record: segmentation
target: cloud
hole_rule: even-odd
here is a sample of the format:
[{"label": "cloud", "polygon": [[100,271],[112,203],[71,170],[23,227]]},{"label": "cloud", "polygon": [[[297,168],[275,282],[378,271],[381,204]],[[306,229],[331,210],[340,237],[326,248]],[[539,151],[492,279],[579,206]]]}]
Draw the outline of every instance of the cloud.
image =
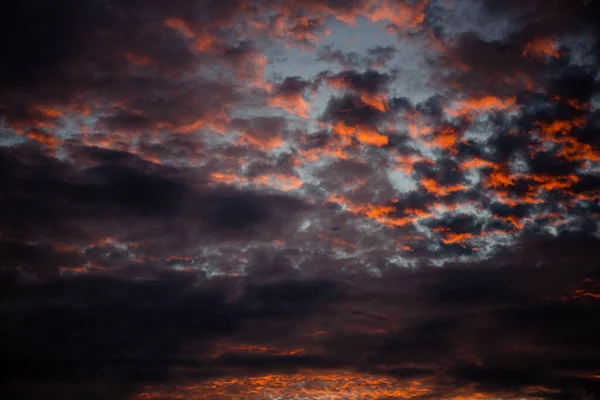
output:
[{"label": "cloud", "polygon": [[7,398],[264,398],[557,399],[591,398],[600,393],[596,315],[600,293],[596,259],[600,187],[598,1],[443,1],[371,0],[233,1],[195,0],[106,2],[93,0],[52,5],[39,1],[7,4],[1,18],[3,58],[0,73],[0,342],[11,371],[2,378],[1,393]]},{"label": "cloud", "polygon": [[[193,390],[192,381],[210,395],[235,390],[258,398],[276,387],[266,384],[256,387],[252,382],[264,373],[282,380],[304,381],[308,391],[323,391],[325,382],[343,382],[347,373],[354,378],[353,394],[365,392],[365,396],[408,391],[415,399],[429,396],[481,392],[490,396],[539,395],[539,387],[565,394],[594,393],[599,385],[594,377],[597,327],[587,317],[598,305],[592,298],[587,302],[579,290],[597,290],[588,283],[596,275],[591,248],[597,240],[586,236],[564,236],[560,238],[526,241],[520,248],[476,265],[457,264],[446,268],[423,267],[415,271],[388,270],[383,279],[367,275],[345,278],[339,272],[330,277],[267,281],[257,276],[237,277],[209,280],[195,273],[160,273],[142,283],[120,278],[85,277],[34,286],[26,292],[11,292],[10,297],[21,302],[20,316],[3,334],[5,353],[14,367],[4,379],[10,382],[5,391],[31,381],[29,392],[48,390],[48,373],[55,377],[54,391],[64,393],[69,385],[84,390],[78,382],[108,375],[112,394],[124,396],[135,382],[142,391],[171,391],[167,371],[180,370],[179,390]],[[566,267],[562,250],[576,246],[578,254]],[[293,397],[297,392],[291,382],[276,386]],[[26,367],[25,361],[36,355],[35,368]],[[221,350],[215,354],[224,339],[232,340]],[[541,313],[551,312],[555,318],[540,318]],[[296,349],[297,354],[285,354],[285,348]],[[111,321],[97,319],[99,312]],[[97,330],[98,322],[107,326]],[[270,327],[257,331],[258,325]],[[450,361],[439,364],[440,357]],[[16,318],[12,312],[4,317]]]},{"label": "cloud", "polygon": [[[284,220],[288,221],[308,206],[301,199],[273,194],[256,193],[223,187],[210,188],[193,176],[179,171],[149,163],[127,153],[113,152],[90,148],[88,157],[95,155],[97,162],[94,166],[76,168],[69,163],[57,161],[25,147],[20,153],[2,151],[3,162],[19,179],[7,177],[3,181],[3,223],[0,229],[5,237],[21,241],[23,246],[30,241],[45,243],[55,241],[80,246],[101,237],[112,236],[125,243],[136,242],[150,243],[159,239],[167,226],[171,234],[162,238],[161,248],[185,248],[195,241],[229,238],[235,240],[245,237],[277,236],[277,230],[285,228]],[[24,252],[12,265],[18,269],[22,267],[33,273],[45,261],[28,262]],[[45,199],[41,205],[35,199]]]},{"label": "cloud", "polygon": [[268,99],[268,104],[274,107],[281,108],[288,112],[296,115],[302,118],[309,118],[310,107],[304,98],[304,91],[308,89],[311,85],[311,83],[302,79],[299,77],[286,77],[282,83],[276,86],[273,96]]}]

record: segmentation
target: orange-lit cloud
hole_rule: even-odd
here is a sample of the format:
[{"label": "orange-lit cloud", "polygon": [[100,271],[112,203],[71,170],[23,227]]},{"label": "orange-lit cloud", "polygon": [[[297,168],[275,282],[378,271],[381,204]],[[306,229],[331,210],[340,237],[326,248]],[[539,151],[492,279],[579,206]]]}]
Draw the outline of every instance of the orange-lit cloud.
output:
[{"label": "orange-lit cloud", "polygon": [[434,161],[426,157],[414,154],[410,154],[406,155],[400,155],[396,156],[395,160],[396,164],[395,169],[403,172],[406,174],[411,174],[414,170],[414,164],[418,162],[424,162],[432,164],[434,163]]},{"label": "orange-lit cloud", "polygon": [[181,18],[171,17],[173,18],[167,18],[164,22],[165,26],[178,30],[182,34],[186,37],[190,38],[194,36],[193,30],[188,22]]},{"label": "orange-lit cloud", "polygon": [[50,134],[43,132],[35,130],[36,131],[30,131],[25,134],[25,136],[32,140],[34,140],[42,144],[51,149],[57,148],[60,142],[58,138]]},{"label": "orange-lit cloud", "polygon": [[271,84],[265,80],[265,68],[267,64],[267,57],[259,51],[252,50],[244,52],[234,63],[235,73],[238,79],[243,82],[246,82],[256,87],[264,90],[270,92],[272,88]]},{"label": "orange-lit cloud", "polygon": [[243,144],[248,144],[260,150],[265,152],[269,152],[284,145],[284,142],[280,135],[269,138],[260,138],[243,132],[240,136],[240,142]]},{"label": "orange-lit cloud", "polygon": [[348,154],[339,146],[330,146],[328,147],[320,148],[315,148],[307,150],[300,150],[299,153],[302,158],[307,161],[312,163],[320,160],[324,158],[330,158],[344,160],[348,159]]},{"label": "orange-lit cloud", "polygon": [[446,196],[452,193],[461,191],[469,189],[464,185],[460,184],[456,184],[445,186],[446,185],[441,185],[433,179],[426,178],[421,180],[421,185],[425,188],[427,192],[434,194],[437,196]]},{"label": "orange-lit cloud", "polygon": [[351,76],[349,76],[342,74],[337,74],[339,75],[330,76],[325,79],[325,81],[330,88],[339,91],[351,90],[357,93],[360,97],[361,102],[383,113],[389,111],[389,105],[386,93],[386,88],[384,87],[366,89],[354,87]]},{"label": "orange-lit cloud", "polygon": [[396,210],[396,207],[388,205],[381,205],[366,203],[354,203],[342,196],[333,195],[326,201],[330,203],[336,203],[342,205],[350,212],[378,222],[382,225],[389,227],[400,226],[405,226],[417,220],[417,217],[413,216],[405,217],[396,217],[392,215]]},{"label": "orange-lit cloud", "polygon": [[534,180],[536,184],[530,185],[530,190],[544,190],[548,191],[557,190],[562,190],[567,189],[571,187],[579,181],[579,177],[573,174],[566,176],[556,176],[534,175],[529,177]]},{"label": "orange-lit cloud", "polygon": [[536,124],[540,127],[541,133],[543,138],[547,139],[551,139],[556,138],[557,135],[566,135],[571,132],[574,128],[583,126],[587,119],[584,117],[571,120],[554,120],[550,122],[539,122]]},{"label": "orange-lit cloud", "polygon": [[252,183],[253,183],[276,188],[280,190],[287,191],[300,188],[303,184],[302,180],[296,176],[283,174],[270,174],[264,175],[257,176],[251,179]]},{"label": "orange-lit cloud", "polygon": [[267,100],[268,105],[275,107],[281,108],[290,113],[298,116],[305,119],[309,119],[310,108],[306,101],[300,93],[279,93]]},{"label": "orange-lit cloud", "polygon": [[487,179],[486,185],[489,187],[494,187],[494,188],[514,186],[515,182],[515,176],[505,167],[494,165],[494,170],[490,174]]},{"label": "orange-lit cloud", "polygon": [[542,58],[546,57],[550,57],[558,59],[562,56],[562,53],[559,51],[557,41],[551,38],[539,38],[531,41],[525,44],[523,48],[522,53],[523,57]]},{"label": "orange-lit cloud", "polygon": [[446,228],[434,228],[433,231],[435,232],[442,233],[443,237],[442,242],[445,244],[461,244],[465,241],[473,238],[475,236],[470,233],[459,233],[453,232]]},{"label": "orange-lit cloud", "polygon": [[220,340],[214,344],[213,350],[211,353],[211,357],[215,358],[224,354],[237,353],[262,354],[277,355],[283,356],[288,355],[293,355],[304,354],[308,352],[307,349],[301,348],[294,348],[271,346],[259,343],[238,343],[227,340]]},{"label": "orange-lit cloud", "polygon": [[141,54],[129,52],[128,52],[124,54],[124,58],[129,62],[134,65],[142,67],[144,66],[148,66],[152,61],[148,56]]},{"label": "orange-lit cloud", "polygon": [[364,93],[361,96],[361,101],[366,104],[372,107],[381,112],[385,112],[388,111],[389,107],[388,101],[386,96],[378,94]]},{"label": "orange-lit cloud", "polygon": [[433,138],[426,143],[427,145],[439,148],[443,150],[447,150],[451,153],[456,153],[455,147],[457,142],[459,138],[459,133],[453,128],[449,126],[445,126],[437,132]]},{"label": "orange-lit cloud", "polygon": [[48,118],[59,118],[64,116],[64,112],[61,110],[57,108],[50,107],[44,106],[37,106],[35,107],[34,107],[43,117]]},{"label": "orange-lit cloud", "polygon": [[570,161],[591,162],[596,162],[600,161],[600,152],[587,143],[583,143],[576,138],[572,134],[575,129],[585,126],[588,118],[582,117],[569,120],[555,120],[547,122],[543,121],[538,122],[541,139],[561,145],[559,155]]},{"label": "orange-lit cloud", "polygon": [[408,125],[408,135],[414,138],[417,138],[421,136],[428,135],[432,133],[434,129],[433,127],[425,125],[425,126],[412,122]]},{"label": "orange-lit cloud", "polygon": [[403,31],[417,28],[422,25],[426,17],[425,10],[430,0],[418,0],[411,4],[407,2],[401,2],[390,0],[383,0],[369,11],[365,13],[365,17],[372,22],[388,21],[395,29]]},{"label": "orange-lit cloud", "polygon": [[575,298],[584,298],[596,300],[600,300],[600,293],[586,292],[588,291],[582,290],[576,290],[573,294],[574,299]]},{"label": "orange-lit cloud", "polygon": [[378,147],[385,146],[388,142],[388,137],[380,134],[375,128],[368,126],[351,126],[347,125],[344,121],[338,121],[333,128],[334,132],[340,135],[348,137],[355,137],[362,143],[373,145]]},{"label": "orange-lit cloud", "polygon": [[445,108],[445,112],[449,115],[455,117],[460,116],[473,115],[494,110],[510,110],[515,107],[516,97],[501,98],[494,96],[485,96],[478,98],[472,98],[460,101],[456,101],[449,107]]},{"label": "orange-lit cloud", "polygon": [[278,173],[259,175],[251,177],[239,176],[235,174],[229,173],[214,172],[209,175],[211,179],[214,183],[227,184],[231,184],[246,185],[251,184],[269,187],[284,191],[288,191],[300,188],[304,182],[298,177],[281,173]]},{"label": "orange-lit cloud", "polygon": [[328,399],[333,400],[355,398],[370,400],[389,398],[415,399],[428,394],[432,391],[426,382],[414,381],[402,382],[392,378],[342,371],[321,372],[311,370],[307,370],[292,374],[276,374],[253,376],[220,378],[197,384],[184,385],[174,388],[149,387],[132,398],[137,399],[158,399],[167,396],[172,399],[185,399],[242,398],[250,400],[256,400],[280,398],[292,400],[297,399]]},{"label": "orange-lit cloud", "polygon": [[53,246],[56,251],[62,253],[70,253],[75,252],[79,249],[78,248],[77,246],[70,245],[62,243],[54,243]]},{"label": "orange-lit cloud", "polygon": [[478,158],[471,158],[469,159],[464,161],[460,163],[460,166],[461,170],[466,171],[488,166],[492,165],[494,165],[489,162],[485,160]]},{"label": "orange-lit cloud", "polygon": [[565,96],[556,95],[552,97],[552,101],[553,100],[561,104],[565,104],[574,109],[581,111],[585,111],[590,109],[590,104],[584,101],[574,98],[567,97]]},{"label": "orange-lit cloud", "polygon": [[210,50],[213,46],[215,42],[215,38],[210,34],[196,29],[187,21],[181,18],[171,17],[164,20],[164,25],[177,31],[192,42],[192,48],[198,51],[204,52]]},{"label": "orange-lit cloud", "polygon": [[[291,23],[285,30],[286,34],[296,42],[316,42],[320,40],[322,36],[317,33],[317,29],[323,25],[324,25],[324,20],[309,18],[305,16],[299,16],[299,17],[291,19]],[[325,35],[324,31],[321,35]]]},{"label": "orange-lit cloud", "polygon": [[169,129],[176,133],[180,133],[187,134],[195,132],[202,129],[209,129],[221,133],[227,132],[230,124],[230,119],[226,112],[220,112],[208,115],[207,115],[202,118],[190,123],[184,124],[177,124],[169,122],[163,122],[156,124],[156,129]]}]

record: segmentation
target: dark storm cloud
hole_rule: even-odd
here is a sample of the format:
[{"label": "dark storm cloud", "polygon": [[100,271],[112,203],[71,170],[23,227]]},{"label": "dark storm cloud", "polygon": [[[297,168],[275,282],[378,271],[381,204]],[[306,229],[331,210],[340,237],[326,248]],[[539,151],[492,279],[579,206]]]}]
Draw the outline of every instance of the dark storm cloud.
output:
[{"label": "dark storm cloud", "polygon": [[0,268],[0,274],[2,279],[14,279],[18,277],[19,273],[29,274],[45,278],[54,276],[59,267],[70,268],[75,268],[80,266],[87,260],[82,255],[71,251],[67,252],[59,252],[51,244],[37,245],[18,241],[6,240],[0,241],[0,261],[2,264]]},{"label": "dark storm cloud", "polygon": [[[102,377],[116,398],[143,384],[168,383],[171,370],[200,382],[221,376],[290,372],[306,367],[324,371],[334,368],[349,368],[408,379],[437,376],[430,396],[466,387],[498,397],[534,390],[540,386],[567,399],[582,393],[598,393],[599,386],[592,376],[597,367],[599,325],[588,316],[598,312],[598,302],[574,298],[577,289],[596,290],[584,282],[600,276],[594,262],[596,238],[580,235],[562,237],[525,239],[521,246],[482,263],[386,271],[382,279],[363,274],[348,278],[338,273],[320,278],[265,280],[268,276],[229,277],[210,281],[194,273],[154,273],[154,278],[143,282],[97,276],[65,279],[20,288],[13,286],[3,294],[3,303],[19,304],[19,308],[4,308],[2,338],[3,353],[12,366],[4,377],[3,393],[47,393],[49,380],[59,393],[73,393],[72,388]],[[257,353],[218,348],[218,342],[228,338],[261,346],[302,347],[304,352],[297,354]],[[328,332],[315,337],[309,334],[313,329]],[[257,325],[270,327],[260,334]],[[552,394],[539,396],[552,400]],[[367,331],[350,328],[364,326]]]},{"label": "dark storm cloud", "polygon": [[[306,206],[302,200],[281,195],[256,193],[228,188],[209,188],[190,171],[158,166],[144,161],[130,154],[96,149],[87,149],[88,158],[96,162],[91,166],[78,168],[68,162],[55,160],[35,148],[23,147],[1,152],[2,198],[2,222],[0,230],[4,237],[25,241],[54,241],[81,245],[108,236],[128,241],[145,241],[161,235],[165,225],[170,227],[172,236],[164,237],[162,247],[168,244],[176,249],[193,240],[248,238],[275,235],[281,229],[285,229],[286,222]],[[38,257],[36,263],[30,263],[24,252],[15,265],[26,269],[35,268],[46,261]],[[184,235],[186,239],[181,241],[178,235]]]},{"label": "dark storm cloud", "polygon": [[75,1],[70,1],[59,7],[43,2],[31,2],[27,3],[11,2],[6,5],[3,13],[2,32],[3,48],[5,52],[6,60],[1,66],[2,86],[7,87],[19,88],[23,85],[30,85],[44,79],[42,75],[56,73],[61,66],[62,62],[72,54],[73,50],[81,46],[80,36],[76,34],[80,28],[77,16],[78,12],[85,8],[82,3]]},{"label": "dark storm cloud", "polygon": [[[112,395],[117,397],[138,384],[168,381],[170,367],[193,367],[202,375],[209,376],[221,368],[254,368],[262,363],[268,370],[285,366],[321,365],[316,356],[291,357],[287,360],[236,357],[225,355],[208,364],[201,361],[213,351],[212,346],[219,337],[226,337],[244,329],[247,320],[279,321],[281,325],[294,324],[314,313],[337,296],[334,282],[316,281],[286,281],[268,284],[249,284],[240,293],[235,282],[208,282],[199,274],[157,274],[145,283],[112,278],[92,277],[68,279],[21,289],[21,294],[28,293],[26,297],[9,292],[4,294],[3,301],[17,301],[22,312],[2,312],[2,319],[12,327],[1,332],[4,358],[11,366],[11,373],[2,376],[4,393],[36,393],[37,389],[44,393],[44,385],[52,381],[63,394],[73,393],[69,387],[107,377]],[[198,352],[191,357],[182,355],[183,346],[192,343]],[[86,392],[93,393],[96,388],[88,387]],[[35,365],[29,364],[33,356],[36,360]],[[36,384],[25,389],[22,385]],[[44,336],[37,335],[41,328]]]}]

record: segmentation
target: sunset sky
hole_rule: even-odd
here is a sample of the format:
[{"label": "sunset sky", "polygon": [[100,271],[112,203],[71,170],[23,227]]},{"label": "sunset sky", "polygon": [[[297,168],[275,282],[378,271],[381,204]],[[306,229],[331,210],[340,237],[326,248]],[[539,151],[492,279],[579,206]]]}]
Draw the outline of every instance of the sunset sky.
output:
[{"label": "sunset sky", "polygon": [[0,322],[0,399],[81,400],[260,399],[563,400],[600,400],[600,23],[599,0],[11,0],[0,8]]}]

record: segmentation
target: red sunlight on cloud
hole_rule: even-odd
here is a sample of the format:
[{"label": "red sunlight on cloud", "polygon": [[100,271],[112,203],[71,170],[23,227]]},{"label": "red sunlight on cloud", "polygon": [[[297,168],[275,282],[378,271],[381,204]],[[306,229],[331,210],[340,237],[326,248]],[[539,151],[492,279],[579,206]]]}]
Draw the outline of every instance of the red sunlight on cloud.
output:
[{"label": "red sunlight on cloud", "polygon": [[445,126],[437,132],[437,134],[431,139],[425,143],[426,145],[436,147],[440,149],[449,151],[452,155],[456,153],[455,147],[459,138],[459,134],[453,127]]},{"label": "red sunlight on cloud", "polygon": [[557,41],[551,38],[538,38],[526,43],[522,51],[523,57],[542,58],[549,57],[557,59],[561,57],[562,53],[559,51]]},{"label": "red sunlight on cloud", "polygon": [[342,136],[350,137],[354,137],[363,143],[379,147],[384,146],[388,144],[388,137],[380,134],[375,128],[368,126],[349,126],[343,121],[338,121],[334,127],[334,132]]},{"label": "red sunlight on cloud", "polygon": [[478,158],[472,158],[467,160],[460,163],[460,168],[465,171],[472,170],[488,166],[492,166],[493,164],[485,160]]},{"label": "red sunlight on cloud", "polygon": [[396,207],[389,205],[382,205],[363,203],[354,203],[342,196],[336,195],[331,195],[326,202],[331,203],[336,203],[342,205],[351,213],[362,216],[375,221],[384,226],[389,227],[398,227],[405,226],[414,222],[419,218],[415,216],[397,217],[391,215],[396,211]]},{"label": "red sunlight on cloud", "polygon": [[362,93],[361,96],[361,101],[366,104],[370,106],[383,113],[389,111],[389,105],[386,96],[382,95],[366,93]]},{"label": "red sunlight on cloud", "polygon": [[186,38],[192,40],[192,48],[198,51],[205,52],[211,49],[215,43],[215,37],[208,33],[195,30],[187,21],[181,18],[171,17],[164,20],[164,25],[177,31]]},{"label": "red sunlight on cloud", "polygon": [[270,138],[259,138],[249,134],[243,133],[240,136],[240,144],[248,144],[262,151],[267,153],[272,151],[284,145],[284,142],[281,136],[277,136]]},{"label": "red sunlight on cloud", "polygon": [[[227,340],[220,340],[214,346],[210,357],[218,357],[227,354],[238,354],[245,353],[254,354],[263,354],[285,356],[304,354],[308,353],[307,349],[294,347],[295,348],[271,346],[258,343],[254,344],[250,343],[238,343]],[[276,241],[275,245],[282,246],[285,244],[280,241]]]},{"label": "red sunlight on cloud", "polygon": [[479,113],[486,112],[494,110],[498,111],[500,110],[504,111],[505,110],[509,111],[515,108],[516,97],[501,98],[494,96],[485,96],[480,98],[472,98],[460,101],[456,101],[449,107],[445,108],[446,113],[454,117],[471,115],[475,115]]},{"label": "red sunlight on cloud", "polygon": [[537,190],[547,190],[545,191],[560,190],[567,189],[571,187],[581,179],[576,175],[572,174],[567,176],[558,177],[550,176],[544,176],[534,175],[530,177],[535,181],[535,185],[530,185],[530,189]]},{"label": "red sunlight on cloud", "polygon": [[281,173],[264,174],[251,177],[241,176],[230,173],[212,172],[210,176],[213,183],[224,184],[249,185],[250,184],[261,186],[270,187],[283,191],[289,191],[300,188],[304,183],[301,179],[295,176]]},{"label": "red sunlight on cloud", "polygon": [[50,149],[56,149],[60,143],[59,139],[47,133],[39,131],[30,131],[25,134],[28,138],[36,141],[44,145]]},{"label": "red sunlight on cloud", "polygon": [[147,66],[153,61],[150,58],[145,55],[141,54],[137,54],[129,52],[128,52],[124,54],[124,58],[129,62],[134,65],[142,67]]},{"label": "red sunlight on cloud", "polygon": [[445,244],[461,244],[465,241],[473,238],[475,236],[470,233],[459,233],[453,232],[446,228],[434,228],[433,231],[436,232],[441,233],[443,236],[442,242]]},{"label": "red sunlight on cloud", "polygon": [[250,51],[243,55],[237,62],[235,66],[235,74],[240,81],[248,83],[269,93],[272,89],[271,84],[265,80],[264,76],[265,74],[265,68],[267,64],[267,59],[265,55],[256,51]]},{"label": "red sunlight on cloud", "polygon": [[[316,162],[325,158],[330,158],[335,159],[344,160],[348,159],[348,156],[344,150],[340,147],[336,147],[332,146],[327,148],[317,148],[309,150],[303,150],[299,151],[299,155],[305,160],[310,163]],[[302,160],[299,164],[302,165]]]},{"label": "red sunlight on cloud", "polygon": [[[387,97],[384,93],[375,93],[364,91],[356,91],[359,92],[361,101],[365,104],[383,113],[389,111],[389,105]],[[347,90],[352,88],[352,84],[349,78],[337,76],[327,77],[326,80],[327,85],[334,90],[341,91]]]},{"label": "red sunlight on cloud", "polygon": [[373,22],[389,21],[393,29],[404,30],[416,29],[425,21],[425,9],[429,3],[429,0],[417,0],[412,4],[405,2],[401,2],[390,0],[383,0],[371,10],[365,13],[366,18]]},{"label": "red sunlight on cloud", "polygon": [[515,176],[505,167],[497,165],[493,165],[494,170],[488,177],[486,184],[488,187],[492,187],[496,188],[513,186],[515,183]]},{"label": "red sunlight on cloud", "polygon": [[415,399],[432,392],[427,383],[418,381],[400,382],[391,378],[365,374],[342,371],[323,372],[310,370],[294,374],[277,374],[241,377],[221,378],[200,384],[181,386],[174,388],[151,387],[133,397],[134,400],[151,399],[213,399],[217,398],[226,399],[243,398],[249,400],[256,400],[282,398],[291,400],[296,399],[319,399],[338,400],[353,398],[372,400],[387,398]]},{"label": "red sunlight on cloud", "polygon": [[559,155],[570,161],[579,161],[585,163],[600,161],[600,151],[596,150],[588,143],[583,143],[575,137],[571,135],[574,130],[580,128],[584,127],[587,122],[587,117],[581,117],[570,120],[554,120],[549,122],[543,121],[537,122],[541,138],[549,142],[553,142],[562,146],[559,152]]},{"label": "red sunlight on cloud", "polygon": [[414,164],[418,162],[423,162],[431,164],[434,164],[434,161],[426,157],[414,154],[410,154],[408,155],[400,155],[396,156],[395,161],[397,165],[396,165],[395,169],[403,172],[406,174],[411,174],[414,170]]},{"label": "red sunlight on cloud", "polygon": [[35,108],[43,117],[48,118],[59,118],[64,116],[64,112],[63,111],[56,108],[49,107],[43,106],[36,106]]},{"label": "red sunlight on cloud", "polygon": [[440,197],[446,196],[452,193],[461,191],[469,189],[465,185],[459,184],[448,185],[448,186],[441,185],[433,179],[426,178],[421,180],[421,184],[426,190],[428,192]]},{"label": "red sunlight on cloud", "polygon": [[298,116],[304,119],[309,119],[310,117],[309,113],[310,109],[309,105],[300,93],[286,94],[280,93],[269,99],[267,101],[270,106],[275,107],[281,108],[290,113]]},{"label": "red sunlight on cloud", "polygon": [[[211,399],[234,399],[257,400],[272,399],[303,400],[307,399],[326,400],[364,399],[366,400],[395,399],[416,400],[431,397],[435,397],[441,400],[495,400],[497,396],[472,390],[443,389],[443,394],[436,390],[435,382],[431,380],[403,380],[364,373],[347,371],[321,371],[308,369],[289,374],[275,374],[221,378],[195,384],[183,384],[173,387],[158,384],[147,387],[133,396],[131,400],[155,400],[178,399],[206,400]],[[524,400],[534,400],[536,397],[520,396]],[[508,394],[509,398],[514,398],[514,395]]]},{"label": "red sunlight on cloud", "polygon": [[187,38],[191,38],[195,35],[189,23],[183,19],[174,17],[165,20],[164,22],[165,26],[169,27],[173,29],[177,30]]}]

